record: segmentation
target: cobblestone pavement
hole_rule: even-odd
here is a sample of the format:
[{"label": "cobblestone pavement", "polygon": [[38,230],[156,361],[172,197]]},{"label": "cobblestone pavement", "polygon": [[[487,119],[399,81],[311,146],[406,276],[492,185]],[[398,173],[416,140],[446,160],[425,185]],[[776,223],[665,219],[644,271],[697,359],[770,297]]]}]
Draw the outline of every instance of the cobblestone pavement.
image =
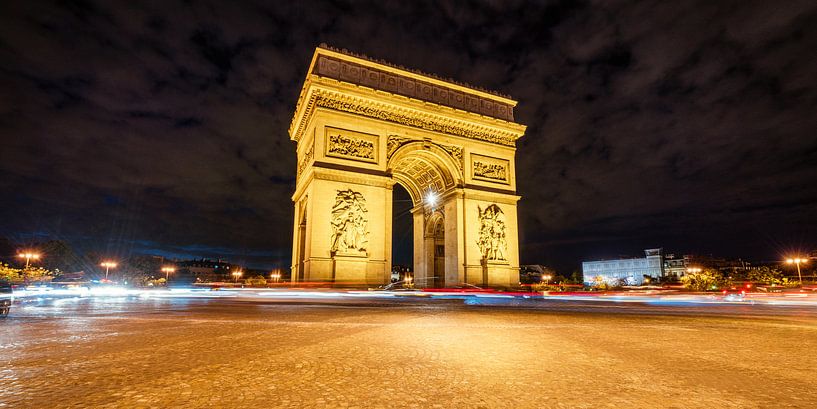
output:
[{"label": "cobblestone pavement", "polygon": [[296,305],[227,300],[110,300],[58,300],[39,305],[20,305],[0,325],[0,407],[29,408],[92,407],[96,408],[183,407],[338,407],[342,408],[415,407],[614,407],[618,408],[693,407],[816,407],[817,396],[817,316],[802,313],[779,316],[707,316],[615,314],[471,307],[451,302],[433,302],[375,307],[346,305]]}]

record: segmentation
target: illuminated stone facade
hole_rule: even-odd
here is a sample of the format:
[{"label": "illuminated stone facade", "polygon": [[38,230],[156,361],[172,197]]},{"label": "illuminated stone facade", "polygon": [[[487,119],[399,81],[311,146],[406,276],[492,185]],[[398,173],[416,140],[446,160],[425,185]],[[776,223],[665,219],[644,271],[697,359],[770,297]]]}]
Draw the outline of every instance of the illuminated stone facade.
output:
[{"label": "illuminated stone facade", "polygon": [[414,205],[414,280],[419,287],[456,286],[465,283],[507,288],[518,284],[518,245],[516,181],[514,167],[515,141],[524,134],[525,126],[513,122],[514,101],[510,98],[322,46],[314,54],[289,132],[292,140],[297,142],[298,178],[293,200],[295,206],[292,281],[323,282],[368,286],[388,283],[391,273],[392,207],[393,185],[400,182],[410,194]]},{"label": "illuminated stone facade", "polygon": [[663,258],[662,253],[662,249],[645,249],[645,258],[632,258],[608,260],[590,261],[584,261],[582,264],[583,274],[585,283],[589,285],[595,284],[597,280],[603,280],[609,284],[620,283],[627,285],[643,285],[647,276],[653,279],[661,278],[664,274],[662,267]]}]

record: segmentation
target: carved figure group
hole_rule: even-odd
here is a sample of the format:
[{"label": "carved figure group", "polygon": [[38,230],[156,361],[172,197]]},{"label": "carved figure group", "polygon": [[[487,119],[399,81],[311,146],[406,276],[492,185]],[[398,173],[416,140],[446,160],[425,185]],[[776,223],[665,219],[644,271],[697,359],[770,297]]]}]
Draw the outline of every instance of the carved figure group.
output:
[{"label": "carved figure group", "polygon": [[477,243],[482,253],[484,259],[505,261],[507,252],[506,229],[506,218],[503,212],[496,204],[488,205],[484,210],[478,206],[479,217],[480,223],[479,238]]},{"label": "carved figure group", "polygon": [[374,143],[364,140],[349,137],[339,134],[329,135],[329,152],[335,154],[370,159],[374,159]]},{"label": "carved figure group", "polygon": [[505,166],[497,164],[489,164],[477,161],[474,161],[474,175],[477,176],[492,179],[506,181],[507,179]]},{"label": "carved figure group", "polygon": [[351,253],[366,252],[368,241],[367,235],[368,219],[367,215],[368,211],[362,194],[349,189],[350,190],[340,190],[336,197],[336,201],[331,211],[331,224],[332,228],[331,251],[337,253]]}]

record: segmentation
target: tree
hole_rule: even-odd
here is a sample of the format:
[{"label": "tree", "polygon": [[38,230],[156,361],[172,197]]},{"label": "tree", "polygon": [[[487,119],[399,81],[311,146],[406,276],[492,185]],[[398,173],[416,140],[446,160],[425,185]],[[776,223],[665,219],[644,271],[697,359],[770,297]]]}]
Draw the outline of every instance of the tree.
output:
[{"label": "tree", "polygon": [[758,268],[750,270],[747,277],[749,281],[770,285],[783,285],[785,279],[783,273],[779,269],[762,266]]},{"label": "tree", "polygon": [[717,270],[710,268],[703,268],[700,272],[688,273],[684,275],[681,279],[682,284],[687,288],[694,291],[704,291],[712,289],[717,289],[728,284],[728,280],[724,278],[722,274]]},{"label": "tree", "polygon": [[23,280],[29,282],[42,282],[51,281],[55,274],[51,271],[42,267],[37,267],[29,266],[31,267],[22,270]]},{"label": "tree", "polygon": [[267,281],[265,277],[261,275],[257,275],[257,276],[245,279],[244,284],[249,286],[258,285],[266,285]]},{"label": "tree", "polygon": [[584,277],[582,272],[578,270],[575,270],[571,275],[570,282],[574,284],[583,284]]},{"label": "tree", "polygon": [[69,244],[60,240],[51,240],[37,246],[43,255],[40,265],[49,270],[58,270],[66,272],[72,272],[82,270],[82,261],[77,255]]},{"label": "tree", "polygon": [[20,269],[12,267],[6,264],[0,264],[0,280],[8,281],[14,283],[22,283],[32,281],[38,282],[49,281],[53,278],[53,272],[41,267],[32,267]]},{"label": "tree", "polygon": [[620,289],[627,284],[625,279],[615,278],[607,278],[603,276],[599,275],[594,277],[591,281],[590,285],[593,289],[602,291],[616,289]]},{"label": "tree", "polygon": [[164,275],[161,271],[162,265],[162,258],[160,257],[139,254],[129,257],[120,264],[117,269],[117,274],[125,280],[138,286],[145,285],[152,280],[158,275]]},{"label": "tree", "polygon": [[6,281],[14,283],[19,283],[23,281],[22,270],[17,268],[11,267],[7,264],[3,263],[4,264],[0,264],[0,280]]}]

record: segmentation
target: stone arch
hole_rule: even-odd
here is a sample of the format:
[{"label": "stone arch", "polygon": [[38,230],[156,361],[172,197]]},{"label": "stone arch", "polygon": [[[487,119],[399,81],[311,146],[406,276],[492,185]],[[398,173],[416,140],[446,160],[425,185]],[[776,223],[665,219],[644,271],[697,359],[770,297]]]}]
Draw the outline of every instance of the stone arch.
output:
[{"label": "stone arch", "polygon": [[[414,276],[420,285],[453,286],[468,284],[510,287],[518,284],[517,202],[515,168],[516,140],[523,135],[526,127],[513,121],[514,99],[330,49],[316,49],[289,128],[290,138],[297,143],[296,185],[291,199],[295,205],[293,237],[293,282],[325,282],[353,286],[374,286],[390,280],[392,263],[394,184],[405,187],[411,198]],[[507,252],[486,258],[480,246],[496,240],[495,225],[480,242],[480,225],[487,223],[483,209],[493,204],[501,207],[505,217]],[[343,243],[354,243],[356,251],[337,251],[338,237],[349,237]],[[347,199],[337,200],[341,192],[358,205],[346,207]],[[437,194],[437,200],[430,200],[429,191]],[[443,272],[442,281],[434,281]]]},{"label": "stone arch", "polygon": [[445,225],[446,221],[443,213],[439,211],[434,211],[426,218],[427,222],[423,242],[427,243],[426,247],[428,261],[427,270],[423,273],[426,277],[424,285],[438,288],[446,286],[446,267],[445,258],[446,254],[445,235]]},{"label": "stone arch", "polygon": [[438,211],[433,211],[427,218],[427,222],[425,228],[425,237],[436,238],[444,235],[444,216],[442,212]]},{"label": "stone arch", "polygon": [[399,183],[407,189],[415,206],[423,203],[423,195],[430,191],[440,194],[463,184],[463,175],[457,160],[448,152],[436,144],[422,141],[413,141],[405,144],[396,150],[387,163],[387,172]]}]

